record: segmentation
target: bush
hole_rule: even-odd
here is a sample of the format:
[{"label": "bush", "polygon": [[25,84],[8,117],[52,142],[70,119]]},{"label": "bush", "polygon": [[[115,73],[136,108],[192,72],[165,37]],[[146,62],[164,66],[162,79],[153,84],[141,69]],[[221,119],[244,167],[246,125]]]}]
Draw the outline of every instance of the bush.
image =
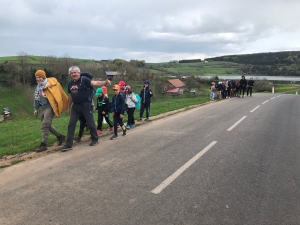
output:
[{"label": "bush", "polygon": [[268,92],[272,91],[272,86],[268,80],[266,79],[261,79],[263,80],[259,80],[255,82],[256,91],[259,92],[263,92],[267,91]]}]

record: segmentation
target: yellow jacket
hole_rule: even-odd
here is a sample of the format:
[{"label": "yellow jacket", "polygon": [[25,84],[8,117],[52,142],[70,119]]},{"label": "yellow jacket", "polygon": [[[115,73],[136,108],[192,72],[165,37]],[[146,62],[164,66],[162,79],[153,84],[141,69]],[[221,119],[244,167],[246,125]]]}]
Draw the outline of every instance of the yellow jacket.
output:
[{"label": "yellow jacket", "polygon": [[68,98],[66,94],[62,88],[61,84],[58,82],[56,78],[52,77],[50,78],[48,78],[47,77],[48,81],[43,91],[44,91],[45,94],[56,116],[59,116],[65,110],[66,110],[68,102]]}]

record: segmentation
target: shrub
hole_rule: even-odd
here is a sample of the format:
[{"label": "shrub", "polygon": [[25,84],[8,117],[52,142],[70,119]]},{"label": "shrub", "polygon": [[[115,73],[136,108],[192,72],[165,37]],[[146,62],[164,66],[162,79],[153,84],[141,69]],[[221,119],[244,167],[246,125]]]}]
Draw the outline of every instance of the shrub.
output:
[{"label": "shrub", "polygon": [[268,92],[272,91],[272,86],[268,80],[266,79],[261,79],[263,80],[259,80],[255,82],[256,91],[259,92],[269,91]]}]

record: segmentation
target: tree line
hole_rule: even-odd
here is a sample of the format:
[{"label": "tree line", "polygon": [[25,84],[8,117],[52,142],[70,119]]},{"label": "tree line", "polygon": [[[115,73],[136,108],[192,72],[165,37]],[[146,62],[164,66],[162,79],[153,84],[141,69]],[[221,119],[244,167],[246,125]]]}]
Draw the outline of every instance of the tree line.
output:
[{"label": "tree line", "polygon": [[70,79],[68,72],[69,67],[76,65],[83,71],[87,71],[93,74],[94,79],[106,79],[105,71],[117,71],[121,74],[127,74],[123,77],[125,81],[136,80],[141,80],[148,79],[151,75],[149,71],[146,67],[146,64],[144,60],[134,60],[126,61],[121,59],[117,59],[110,61],[84,60],[71,58],[70,56],[66,54],[61,57],[51,56],[33,57],[24,52],[19,52],[16,60],[10,60],[0,64],[0,82],[12,87],[20,85],[36,85],[35,74],[36,70],[41,69],[45,70],[47,77],[55,77],[63,84],[67,84]]},{"label": "tree line", "polygon": [[222,56],[204,59],[207,61],[222,61],[240,63],[239,71],[243,74],[252,74],[274,76],[300,76],[300,51],[285,51],[283,52],[256,53],[251,54],[235,55]]}]

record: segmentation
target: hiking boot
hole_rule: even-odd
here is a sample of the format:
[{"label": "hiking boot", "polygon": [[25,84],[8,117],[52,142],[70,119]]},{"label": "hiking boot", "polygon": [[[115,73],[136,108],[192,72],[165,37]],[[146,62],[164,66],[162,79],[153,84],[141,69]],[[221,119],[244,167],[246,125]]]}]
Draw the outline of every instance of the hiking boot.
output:
[{"label": "hiking boot", "polygon": [[122,136],[126,136],[126,130],[127,129],[123,130],[123,132]]},{"label": "hiking boot", "polygon": [[135,124],[133,124],[132,123],[131,128],[135,127]]},{"label": "hiking boot", "polygon": [[90,146],[94,146],[98,144],[99,143],[98,140],[96,141],[92,141],[90,144]]},{"label": "hiking boot", "polygon": [[110,140],[114,140],[114,139],[118,138],[118,135],[114,134],[110,139]]},{"label": "hiking boot", "polygon": [[57,137],[58,141],[58,146],[62,145],[62,144],[65,140],[65,136],[61,134],[62,135],[60,135]]},{"label": "hiking boot", "polygon": [[142,118],[140,118],[136,121],[142,121]]},{"label": "hiking boot", "polygon": [[82,141],[81,140],[81,137],[78,136],[74,138],[72,139],[78,142]]},{"label": "hiking boot", "polygon": [[68,151],[73,149],[71,148],[73,147],[65,145],[59,150],[62,152]]},{"label": "hiking boot", "polygon": [[130,123],[129,125],[128,123],[126,126],[126,130],[127,128],[129,130],[131,127]]},{"label": "hiking boot", "polygon": [[109,127],[111,128],[108,130],[113,131],[113,127]]},{"label": "hiking boot", "polygon": [[37,152],[42,152],[46,150],[47,150],[46,144],[45,143],[41,143],[39,147],[34,151]]},{"label": "hiking boot", "polygon": [[103,132],[101,130],[97,130],[97,134],[99,135]]},{"label": "hiking boot", "polygon": [[149,121],[149,120],[148,116],[145,120],[145,121]]}]

